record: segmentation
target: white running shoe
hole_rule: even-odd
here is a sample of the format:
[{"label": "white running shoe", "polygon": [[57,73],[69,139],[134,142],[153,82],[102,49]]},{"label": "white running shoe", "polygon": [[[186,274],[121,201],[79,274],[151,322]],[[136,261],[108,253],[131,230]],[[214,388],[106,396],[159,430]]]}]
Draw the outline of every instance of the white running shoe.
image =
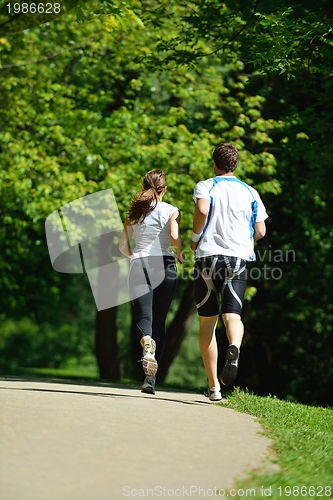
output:
[{"label": "white running shoe", "polygon": [[158,368],[158,364],[155,358],[156,344],[154,340],[150,336],[144,341],[143,350],[143,355],[141,359],[144,373],[149,376],[155,377]]},{"label": "white running shoe", "polygon": [[222,398],[220,390],[220,387],[213,387],[209,388],[207,384],[207,387],[205,388],[204,395],[210,399],[212,401],[220,401]]}]

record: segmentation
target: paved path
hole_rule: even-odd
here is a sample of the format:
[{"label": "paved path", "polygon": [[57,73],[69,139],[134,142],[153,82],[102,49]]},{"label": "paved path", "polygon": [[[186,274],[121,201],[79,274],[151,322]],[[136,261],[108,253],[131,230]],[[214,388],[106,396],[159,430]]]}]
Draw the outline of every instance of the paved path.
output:
[{"label": "paved path", "polygon": [[158,391],[155,396],[142,394],[139,387],[55,380],[33,380],[1,377],[0,382],[1,411],[0,470],[0,500],[120,500],[127,497],[151,498],[219,496],[219,490],[235,487],[234,478],[244,476],[249,470],[260,467],[263,463],[270,441],[260,434],[260,427],[252,417],[211,403],[203,395],[174,391]]}]

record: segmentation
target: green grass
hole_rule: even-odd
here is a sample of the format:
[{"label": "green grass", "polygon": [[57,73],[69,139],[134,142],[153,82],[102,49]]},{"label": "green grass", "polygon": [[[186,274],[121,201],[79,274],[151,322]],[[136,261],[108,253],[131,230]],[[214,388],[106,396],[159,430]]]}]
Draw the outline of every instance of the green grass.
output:
[{"label": "green grass", "polygon": [[97,382],[101,380],[100,379],[97,368],[93,365],[89,366],[81,366],[65,368],[43,368],[21,367],[15,367],[15,369],[10,370],[9,368],[6,372],[2,374],[4,376],[13,377],[17,376],[25,378],[47,378],[68,379],[86,381],[93,381]]},{"label": "green grass", "polygon": [[237,482],[237,488],[241,489],[239,495],[233,498],[243,498],[247,496],[254,496],[254,492],[250,493],[250,489],[255,489],[256,497],[264,497],[263,492],[264,490],[271,499],[292,498],[297,497],[301,499],[319,498],[328,499],[333,498],[333,410],[328,408],[316,407],[280,400],[274,397],[261,397],[236,389],[227,398],[230,403],[228,407],[255,416],[264,429],[264,434],[273,440],[273,451],[271,457],[267,457],[266,462],[272,460],[278,467],[280,471],[270,470],[250,473],[248,479]]},{"label": "green grass", "polygon": [[[127,385],[140,387],[141,382],[123,376],[120,380],[113,380],[115,381],[101,379],[98,372],[98,368],[94,365],[89,366],[81,366],[66,368],[45,368],[17,367],[13,370],[7,370],[4,374],[0,374],[4,377],[15,377],[17,376],[29,379],[33,378],[38,379],[62,379],[85,382],[105,383],[120,385]],[[167,382],[159,385],[160,389],[166,389],[188,391],[202,393],[204,387],[198,388],[198,387],[190,384],[186,386],[183,382],[179,383],[171,381],[170,383]]]}]

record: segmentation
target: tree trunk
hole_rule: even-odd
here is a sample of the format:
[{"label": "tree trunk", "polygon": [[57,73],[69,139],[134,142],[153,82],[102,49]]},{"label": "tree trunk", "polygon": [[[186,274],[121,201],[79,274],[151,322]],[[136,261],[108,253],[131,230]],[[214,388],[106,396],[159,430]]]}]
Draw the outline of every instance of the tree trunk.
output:
[{"label": "tree trunk", "polygon": [[96,319],[95,341],[96,355],[101,379],[119,380],[120,376],[120,366],[119,351],[117,341],[116,317],[117,313],[117,306],[97,312]]},{"label": "tree trunk", "polygon": [[138,362],[142,357],[142,349],[137,333],[136,325],[136,321],[133,304],[131,304],[132,319],[131,326],[131,349],[132,369],[130,375],[132,379],[142,382],[145,375],[142,368],[142,363]]},{"label": "tree trunk", "polygon": [[196,308],[193,289],[193,281],[190,281],[186,287],[176,314],[167,331],[165,347],[163,353],[159,366],[157,375],[159,383],[163,383],[166,377],[168,370],[179,350],[188,330],[190,327],[194,316],[196,312]]},{"label": "tree trunk", "polygon": [[[115,306],[97,311],[95,327],[95,345],[97,361],[99,369],[100,377],[104,379],[115,380],[120,380],[120,358],[117,340],[117,327],[116,323],[117,313],[117,305],[113,305]],[[115,242],[113,233],[108,233],[100,236],[98,244],[99,246],[99,273],[98,282],[96,286],[95,293],[98,298],[99,307],[104,307],[107,305],[117,304],[116,298],[119,287],[119,265],[115,259],[117,258],[119,253],[118,246]],[[111,264],[113,268],[107,268]]]}]

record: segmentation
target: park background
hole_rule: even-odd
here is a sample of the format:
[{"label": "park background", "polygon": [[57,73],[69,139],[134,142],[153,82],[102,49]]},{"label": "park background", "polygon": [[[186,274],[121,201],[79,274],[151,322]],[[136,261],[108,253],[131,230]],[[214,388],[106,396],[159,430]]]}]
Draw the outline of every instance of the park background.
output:
[{"label": "park background", "polygon": [[[183,269],[179,266],[179,284],[167,324],[168,341],[159,372],[159,382],[186,388],[202,388],[206,381],[197,342],[198,324],[193,297],[193,258],[189,249],[193,208],[192,192],[196,182],[213,175],[211,154],[219,141],[235,143],[239,151],[238,177],[257,188],[268,210],[267,236],[256,245],[257,261],[249,266],[249,279],[244,310],[245,335],[237,384],[260,395],[272,394],[280,398],[316,405],[333,405],[332,201],[332,127],[333,123],[332,30],[333,7],[330,1],[220,2],[214,0],[183,2],[145,1],[77,3],[70,12],[41,25],[10,32],[3,12],[0,18],[0,154],[1,272],[0,367],[2,374],[47,374],[141,382],[140,352],[130,303],[97,313],[86,275],[59,274],[52,269],[45,237],[45,221],[48,215],[74,199],[112,187],[123,221],[132,196],[140,189],[143,175],[152,168],[164,168],[169,189],[164,200],[179,207],[182,214],[181,229],[187,261]],[[222,353],[226,344],[222,326],[217,332]]]}]

